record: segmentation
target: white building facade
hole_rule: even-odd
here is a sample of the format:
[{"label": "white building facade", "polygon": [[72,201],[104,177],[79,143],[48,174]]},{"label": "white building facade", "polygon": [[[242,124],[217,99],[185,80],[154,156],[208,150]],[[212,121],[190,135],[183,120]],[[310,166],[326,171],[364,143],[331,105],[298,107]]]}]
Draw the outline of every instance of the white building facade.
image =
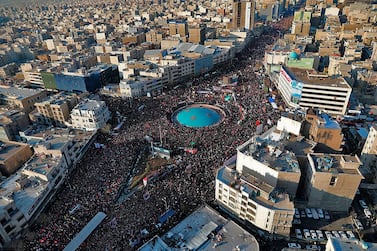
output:
[{"label": "white building facade", "polygon": [[100,129],[104,127],[111,116],[110,112],[104,101],[92,100],[87,99],[83,101],[73,108],[71,112],[71,121],[72,121],[71,125],[73,128],[82,129],[88,131],[94,131]]}]

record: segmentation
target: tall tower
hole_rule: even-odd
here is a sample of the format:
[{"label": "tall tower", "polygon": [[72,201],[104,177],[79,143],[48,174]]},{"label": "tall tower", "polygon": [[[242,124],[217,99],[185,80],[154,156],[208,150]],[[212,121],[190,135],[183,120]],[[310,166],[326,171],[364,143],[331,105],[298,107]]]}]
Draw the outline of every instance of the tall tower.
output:
[{"label": "tall tower", "polygon": [[234,29],[238,29],[243,30],[241,29],[251,30],[254,28],[255,10],[255,1],[253,0],[233,0],[233,9],[232,24],[232,28]]}]

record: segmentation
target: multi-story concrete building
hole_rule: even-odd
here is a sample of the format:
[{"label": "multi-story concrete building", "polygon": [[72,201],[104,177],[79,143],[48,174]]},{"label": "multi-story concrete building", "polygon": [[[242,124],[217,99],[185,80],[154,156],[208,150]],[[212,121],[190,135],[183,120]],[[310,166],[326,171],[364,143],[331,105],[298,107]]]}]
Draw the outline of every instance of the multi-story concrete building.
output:
[{"label": "multi-story concrete building", "polygon": [[111,118],[111,114],[106,105],[104,101],[92,100],[88,99],[81,102],[72,109],[71,114],[71,125],[73,128],[82,129],[88,131],[94,131],[103,128],[106,124],[106,122]]},{"label": "multi-story concrete building", "polygon": [[255,1],[253,0],[233,0],[232,19],[232,28],[236,30],[253,30],[254,26],[255,18]]},{"label": "multi-story concrete building", "polygon": [[303,178],[305,186],[305,194],[307,197],[307,207],[320,208],[332,211],[348,211],[355,196],[356,192],[363,177],[359,170],[359,166],[362,164],[357,156],[334,154],[313,153],[306,156],[308,160],[307,165],[306,172]]},{"label": "multi-story concrete building", "polygon": [[47,92],[39,90],[13,87],[3,86],[0,89],[0,104],[8,106],[10,108],[20,108],[27,114],[34,110],[35,108],[34,104],[47,96]]},{"label": "multi-story concrete building", "polygon": [[318,143],[321,143],[331,148],[336,151],[341,151],[342,149],[341,147],[344,142],[344,139],[341,127],[337,121],[332,119],[329,115],[312,109],[307,110],[306,120],[310,125],[308,137]]},{"label": "multi-story concrete building", "polygon": [[[259,245],[255,237],[231,220],[226,219],[213,209],[206,205],[203,205],[162,236],[155,236],[138,249],[138,251],[161,250],[167,251],[184,250],[192,250],[201,251],[208,250],[208,248],[216,250],[231,250],[236,249],[233,247],[242,247],[242,250],[248,250],[259,251]],[[214,233],[214,237],[209,241],[208,236]],[[183,235],[185,239],[181,239]]]},{"label": "multi-story concrete building", "polygon": [[70,116],[70,112],[77,103],[78,101],[77,95],[73,94],[68,94],[63,92],[58,94],[51,96],[44,100],[35,104],[37,110],[40,116],[38,116],[39,120],[38,122],[43,124],[60,126],[64,126],[68,120]]},{"label": "multi-story concrete building", "polygon": [[0,140],[11,141],[18,140],[19,136],[18,132],[25,129],[30,123],[27,115],[20,109],[16,109],[14,110],[7,110],[7,111],[0,114]]},{"label": "multi-story concrete building", "polygon": [[317,108],[332,115],[344,115],[346,111],[352,89],[343,77],[336,79],[330,78],[326,75],[295,68],[288,68],[283,66],[280,70],[277,86],[286,104],[292,107]]},{"label": "multi-story concrete building", "polygon": [[374,125],[370,127],[367,139],[366,140],[362,149],[361,156],[361,162],[362,160],[364,166],[368,168],[371,168],[373,173],[375,174],[375,179],[377,176],[377,167],[376,163],[377,157],[377,126],[375,125]]},{"label": "multi-story concrete building", "polygon": [[216,179],[215,198],[220,205],[227,210],[241,219],[254,225],[272,234],[276,234],[285,236],[289,236],[294,213],[294,205],[292,200],[296,193],[300,177],[300,171],[297,159],[292,152],[284,150],[284,144],[281,140],[285,135],[277,131],[273,128],[261,136],[253,138],[237,148],[237,154],[235,162],[232,167],[227,164],[217,171]]},{"label": "multi-story concrete building", "polygon": [[48,134],[47,132],[41,132],[42,135],[29,135],[31,141],[38,139],[38,144],[34,147],[35,153],[18,172],[11,176],[0,184],[0,247],[13,239],[35,219],[39,216],[40,213],[54,195],[76,163],[82,156],[85,152],[93,134],[89,135],[77,134],[73,131],[67,136],[68,132],[58,131],[56,135],[42,136]]},{"label": "multi-story concrete building", "polygon": [[188,25],[186,20],[173,20],[168,23],[169,29],[169,34],[170,36],[179,35],[181,40],[184,42],[188,41],[186,40],[188,33]]},{"label": "multi-story concrete building", "polygon": [[15,172],[19,168],[32,156],[32,151],[29,145],[22,143],[11,141],[13,142],[7,141],[0,141],[0,169],[1,175],[5,176],[9,176]]}]

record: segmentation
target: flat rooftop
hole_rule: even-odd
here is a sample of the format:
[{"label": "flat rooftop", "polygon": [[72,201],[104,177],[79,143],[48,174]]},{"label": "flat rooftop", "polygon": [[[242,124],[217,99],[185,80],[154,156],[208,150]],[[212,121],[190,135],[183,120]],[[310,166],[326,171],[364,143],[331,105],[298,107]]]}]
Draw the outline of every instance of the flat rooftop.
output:
[{"label": "flat rooftop", "polygon": [[41,175],[47,176],[58,164],[61,158],[61,157],[52,156],[47,154],[35,154],[25,165],[24,170],[32,171]]},{"label": "flat rooftop", "polygon": [[362,163],[356,156],[336,154],[310,154],[311,159],[312,158],[314,166],[316,172],[325,172],[334,174],[338,174],[342,173],[346,174],[361,175],[360,171],[358,169]]},{"label": "flat rooftop", "polygon": [[22,144],[18,144],[17,142],[4,142],[0,141],[0,163],[2,163],[10,157],[15,155],[20,150],[26,145]]},{"label": "flat rooftop", "polygon": [[138,249],[139,251],[162,250],[166,251],[173,250],[208,250],[225,251],[234,250],[235,247],[239,246],[243,250],[248,250],[259,251],[259,245],[254,236],[249,233],[232,221],[224,218],[213,209],[205,205],[198,209],[161,237],[155,237]]},{"label": "flat rooftop", "polygon": [[277,141],[267,138],[255,137],[257,138],[248,141],[237,149],[239,151],[244,154],[252,157],[256,160],[260,162],[269,167],[282,172],[301,172],[295,154],[291,151],[287,150],[286,146],[286,142],[281,140]]},{"label": "flat rooftop", "polygon": [[0,94],[4,95],[5,96],[9,99],[16,99],[20,100],[25,98],[30,97],[37,94],[42,92],[43,91],[32,89],[22,88],[12,87],[8,87],[0,86]]},{"label": "flat rooftop", "polygon": [[295,79],[302,82],[306,84],[311,84],[334,87],[351,89],[351,87],[346,83],[344,79],[340,78],[333,78],[321,73],[317,73],[315,70],[310,71],[302,69],[294,68],[290,67],[290,68],[286,67],[284,68],[290,72],[291,72],[294,77],[291,79]]},{"label": "flat rooftop", "polygon": [[237,180],[235,180],[235,175],[237,171],[231,168],[227,167],[223,167],[218,170],[216,178],[222,182],[230,186],[234,189],[240,191],[246,192],[252,199],[260,204],[273,208],[294,208],[293,203],[289,200],[289,195],[285,192],[275,188],[275,187],[263,180],[255,176],[250,173],[244,173],[240,174],[240,178]]}]

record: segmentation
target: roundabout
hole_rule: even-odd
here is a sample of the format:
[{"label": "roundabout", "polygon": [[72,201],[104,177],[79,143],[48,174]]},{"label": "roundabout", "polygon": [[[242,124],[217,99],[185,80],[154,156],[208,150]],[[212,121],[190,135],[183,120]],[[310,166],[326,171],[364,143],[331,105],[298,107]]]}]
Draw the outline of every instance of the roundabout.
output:
[{"label": "roundabout", "polygon": [[199,128],[215,126],[222,122],[225,117],[224,111],[218,107],[213,105],[203,104],[192,104],[185,106],[178,109],[172,114],[172,122],[188,127],[193,128]]}]

